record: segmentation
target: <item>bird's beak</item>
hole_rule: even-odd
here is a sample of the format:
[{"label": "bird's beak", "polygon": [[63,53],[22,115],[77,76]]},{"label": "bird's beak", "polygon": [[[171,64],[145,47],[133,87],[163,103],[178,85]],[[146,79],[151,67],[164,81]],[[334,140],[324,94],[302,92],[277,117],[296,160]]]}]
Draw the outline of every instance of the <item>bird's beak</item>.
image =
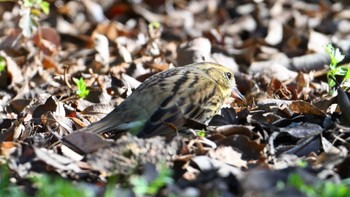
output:
[{"label": "bird's beak", "polygon": [[239,100],[244,101],[245,101],[245,98],[241,93],[235,85],[232,89],[231,97],[232,97]]}]

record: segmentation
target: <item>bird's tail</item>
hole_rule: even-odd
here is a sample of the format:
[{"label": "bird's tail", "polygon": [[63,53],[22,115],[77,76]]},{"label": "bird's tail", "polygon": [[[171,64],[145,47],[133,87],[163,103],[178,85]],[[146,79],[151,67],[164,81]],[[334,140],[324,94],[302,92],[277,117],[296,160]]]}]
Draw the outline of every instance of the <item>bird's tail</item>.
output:
[{"label": "bird's tail", "polygon": [[117,120],[113,120],[109,114],[100,120],[89,125],[88,126],[78,130],[80,132],[87,132],[100,134],[105,132],[109,132],[115,130],[114,128],[117,128],[119,123]]},{"label": "bird's tail", "polygon": [[144,121],[140,120],[141,121],[125,122],[120,122],[120,120],[115,118],[112,113],[110,114],[98,121],[91,124],[84,128],[78,130],[78,131],[85,132],[90,132],[100,134],[107,132],[118,132],[114,134],[116,134],[124,132],[130,132],[134,135],[137,135],[143,127],[144,123]]}]

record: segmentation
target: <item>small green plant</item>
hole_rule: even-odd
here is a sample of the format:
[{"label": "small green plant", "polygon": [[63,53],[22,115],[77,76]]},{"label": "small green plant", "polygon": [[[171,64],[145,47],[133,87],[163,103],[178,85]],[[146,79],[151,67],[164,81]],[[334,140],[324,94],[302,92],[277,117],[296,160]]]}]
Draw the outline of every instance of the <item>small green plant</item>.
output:
[{"label": "small green plant", "polygon": [[[37,174],[29,178],[31,185],[37,189],[35,196],[39,197],[44,196],[63,196],[86,197],[91,197],[95,195],[93,190],[78,184],[76,185],[69,181],[65,180],[60,177],[58,177],[51,175],[41,174]],[[0,164],[0,196],[13,197],[27,197],[28,195],[20,187],[11,182],[11,176],[9,167],[5,164]]]},{"label": "small green plant", "polygon": [[88,90],[84,80],[81,76],[81,78],[79,80],[74,78],[73,79],[76,84],[78,89],[77,89],[76,93],[79,97],[80,98],[84,98],[89,94],[89,90]]},{"label": "small green plant", "polygon": [[340,83],[340,87],[349,88],[350,84],[345,82],[350,79],[350,70],[348,65],[344,65],[338,66],[339,62],[343,60],[345,56],[342,54],[338,48],[334,48],[331,44],[328,44],[325,48],[331,60],[329,72],[328,70],[327,75],[327,79],[329,87],[331,96],[335,96],[337,92],[336,89],[336,84],[337,84],[336,80],[336,76],[342,76],[343,78],[342,82]]},{"label": "small green plant", "polygon": [[323,184],[322,183],[322,187],[320,187],[321,191],[321,196],[324,197],[346,197],[350,196],[350,192],[349,187],[342,183],[340,184],[336,184],[329,181],[328,181]]},{"label": "small green plant", "polygon": [[70,181],[65,180],[59,177],[56,177],[44,174],[40,174],[40,175],[33,176],[31,179],[33,183],[33,184],[38,190],[36,194],[36,196],[66,196],[85,197],[94,196],[94,195],[93,191],[86,188],[82,186],[77,186],[75,185]]},{"label": "small green plant", "polygon": [[24,0],[23,3],[24,6],[27,7],[34,9],[34,8],[39,7],[40,7],[40,8],[43,12],[44,13],[47,15],[49,14],[50,10],[50,5],[47,1],[39,0]]},{"label": "small green plant", "polygon": [[150,29],[159,29],[161,26],[159,22],[155,21],[151,23],[150,23],[148,27]]},{"label": "small green plant", "polygon": [[118,178],[115,174],[114,176],[109,177],[108,180],[105,191],[104,196],[105,197],[115,197],[116,195],[116,186]]},{"label": "small green plant", "polygon": [[4,71],[6,67],[6,62],[4,58],[0,56],[0,73]]},{"label": "small green plant", "polygon": [[161,27],[162,27],[160,23],[156,21],[153,22],[148,25],[148,32],[151,38],[152,39],[156,39],[160,37],[161,33]]},{"label": "small green plant", "polygon": [[278,189],[283,189],[286,185],[294,187],[305,194],[306,195],[311,197],[315,196],[324,197],[345,197],[350,196],[350,190],[348,187],[348,181],[346,180],[339,184],[330,181],[326,181],[312,185],[307,185],[299,174],[295,173],[289,175],[287,183],[285,184],[281,182],[278,183],[277,186]]},{"label": "small green plant", "polygon": [[308,162],[304,160],[301,160],[297,162],[297,166],[301,168],[306,168],[308,166]]},{"label": "small green plant", "polygon": [[42,14],[44,14],[48,15],[50,10],[50,5],[47,1],[41,0],[21,0],[23,1],[19,1],[21,8],[23,12],[22,16],[19,22],[19,25],[22,30],[23,37],[24,36],[28,38],[32,36],[34,32],[36,32],[39,26],[39,22],[42,16]]},{"label": "small green plant", "polygon": [[205,131],[203,130],[199,130],[201,131],[197,131],[197,135],[200,137],[205,137],[206,135]]},{"label": "small green plant", "polygon": [[134,187],[133,191],[138,195],[142,196],[146,195],[150,195],[152,196],[156,195],[159,190],[160,189],[165,186],[165,185],[170,184],[174,181],[173,180],[171,176],[172,175],[172,171],[163,164],[157,177],[152,181],[148,182],[145,176],[133,176],[130,178],[130,182]]},{"label": "small green plant", "polygon": [[290,186],[297,188],[298,190],[302,192],[308,196],[317,196],[316,188],[312,186],[305,184],[305,183],[299,174],[295,173],[294,173],[290,175],[289,175],[287,184]]},{"label": "small green plant", "polygon": [[14,184],[10,182],[10,171],[9,167],[5,164],[0,164],[0,196],[19,197],[25,197],[27,196],[23,191],[19,189],[19,187]]}]

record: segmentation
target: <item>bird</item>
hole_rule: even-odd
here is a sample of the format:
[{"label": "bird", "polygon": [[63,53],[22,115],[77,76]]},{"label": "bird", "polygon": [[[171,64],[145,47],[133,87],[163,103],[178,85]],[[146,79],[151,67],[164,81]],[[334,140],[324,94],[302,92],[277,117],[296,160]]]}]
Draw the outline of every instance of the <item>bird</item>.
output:
[{"label": "bird", "polygon": [[236,84],[233,72],[228,68],[220,64],[208,62],[201,62],[184,66],[172,68],[153,75],[147,79],[139,86],[122,103],[117,106],[108,114],[100,120],[91,124],[86,127],[78,130],[84,132],[91,132],[99,134],[114,132],[121,133],[128,132],[140,138],[149,138],[155,136],[174,136],[178,133],[188,129],[185,125],[186,119],[190,119],[200,123],[207,124],[214,115],[218,114],[226,98],[233,97],[240,100],[244,100],[244,96],[239,91]]}]

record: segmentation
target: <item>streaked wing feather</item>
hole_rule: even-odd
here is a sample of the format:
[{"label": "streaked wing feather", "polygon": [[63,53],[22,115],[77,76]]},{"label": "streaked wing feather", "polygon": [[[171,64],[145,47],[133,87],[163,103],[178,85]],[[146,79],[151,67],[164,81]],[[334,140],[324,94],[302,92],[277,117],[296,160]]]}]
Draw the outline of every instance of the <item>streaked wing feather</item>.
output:
[{"label": "streaked wing feather", "polygon": [[143,130],[138,134],[138,137],[151,137],[157,135],[164,135],[171,134],[172,132],[176,132],[172,128],[167,125],[167,123],[170,123],[177,126],[179,125],[183,125],[184,121],[183,117],[184,117],[177,104],[172,101],[173,96],[169,96],[168,98],[164,100],[160,106],[151,116],[147,121],[144,126]]},{"label": "streaked wing feather", "polygon": [[184,109],[183,102],[182,104],[183,99],[174,100],[173,96],[170,96],[162,102],[160,106],[151,116],[147,121],[144,126],[143,130],[138,134],[138,137],[151,137],[157,135],[169,135],[173,132],[175,136],[174,128],[170,127],[168,124],[170,123],[176,127],[178,132],[184,129],[185,119],[192,119],[200,122],[205,120],[207,118],[203,118],[208,109],[204,107],[198,103],[191,103],[190,101]]}]

